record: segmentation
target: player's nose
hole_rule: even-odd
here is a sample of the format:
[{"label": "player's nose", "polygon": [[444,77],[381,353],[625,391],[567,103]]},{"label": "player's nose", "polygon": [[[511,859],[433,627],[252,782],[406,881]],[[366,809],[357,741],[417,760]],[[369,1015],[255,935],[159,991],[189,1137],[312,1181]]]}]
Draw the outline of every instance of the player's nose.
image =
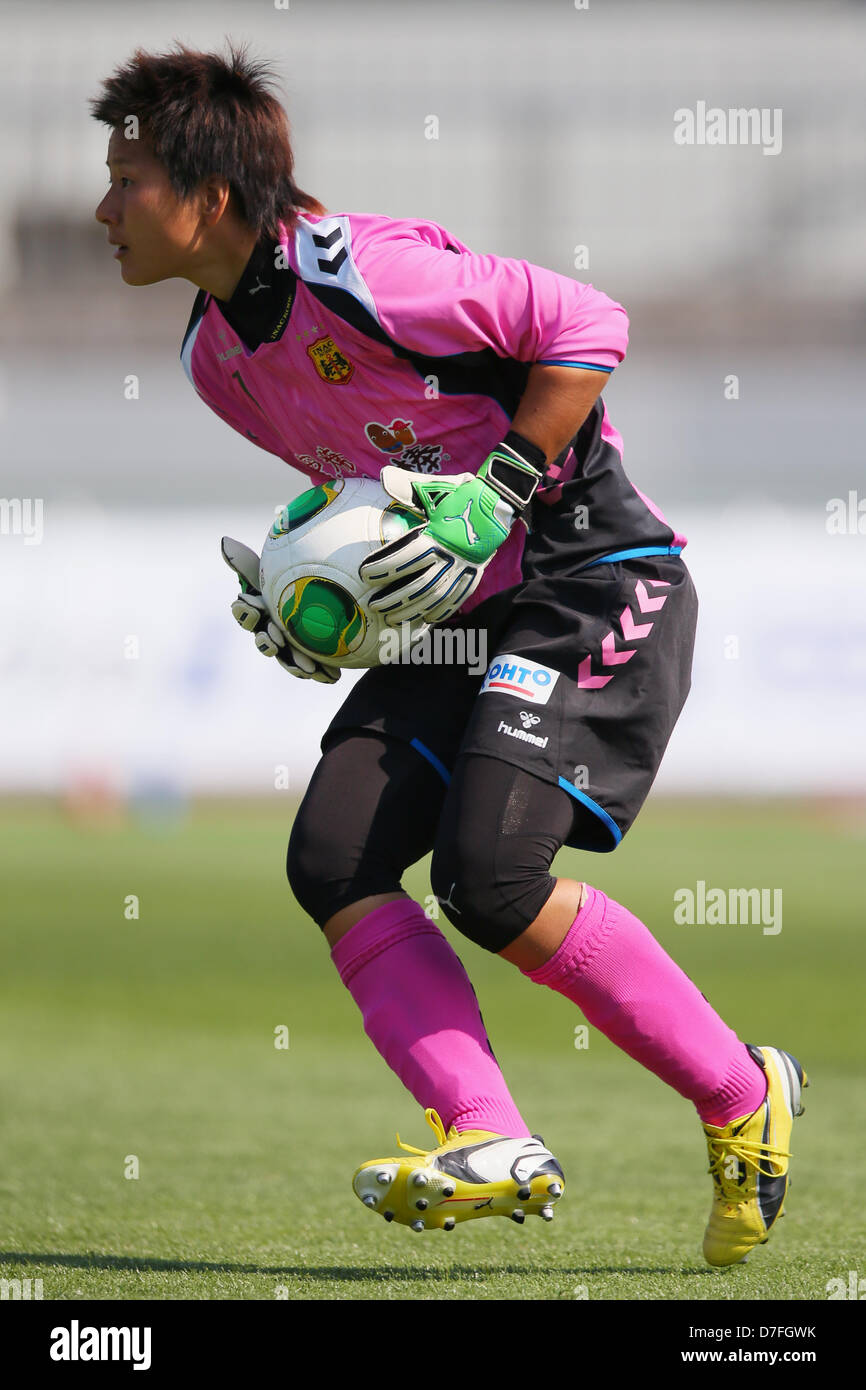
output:
[{"label": "player's nose", "polygon": [[112,214],[111,193],[107,192],[95,210],[95,219],[101,224],[109,224],[113,219]]}]

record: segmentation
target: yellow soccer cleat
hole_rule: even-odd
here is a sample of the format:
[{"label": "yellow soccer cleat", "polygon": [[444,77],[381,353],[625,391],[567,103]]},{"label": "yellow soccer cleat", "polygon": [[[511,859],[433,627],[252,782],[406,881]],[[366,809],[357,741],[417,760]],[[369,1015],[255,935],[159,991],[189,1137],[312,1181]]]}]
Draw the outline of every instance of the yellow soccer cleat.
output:
[{"label": "yellow soccer cleat", "polygon": [[788,1184],[789,1148],[794,1117],[802,1114],[801,1091],[810,1083],[796,1058],[778,1049],[747,1044],[750,1054],[766,1073],[768,1085],[767,1098],[756,1111],[721,1128],[705,1124],[714,1189],[713,1205],[704,1238],[703,1250],[706,1260],[713,1266],[724,1266],[743,1261],[754,1246],[767,1242],[771,1228],[782,1214]]},{"label": "yellow soccer cleat", "polygon": [[364,1163],[353,1176],[353,1189],[363,1203],[389,1221],[397,1221],[419,1232],[426,1229],[452,1230],[458,1222],[493,1215],[507,1216],[520,1225],[527,1215],[537,1214],[548,1222],[553,1218],[553,1205],[564,1193],[564,1179],[561,1167],[539,1137],[513,1138],[483,1131],[458,1131],[452,1127],[448,1135],[436,1110],[428,1109],[424,1113],[439,1142],[430,1152],[397,1142],[400,1148],[413,1157],[392,1157]]}]

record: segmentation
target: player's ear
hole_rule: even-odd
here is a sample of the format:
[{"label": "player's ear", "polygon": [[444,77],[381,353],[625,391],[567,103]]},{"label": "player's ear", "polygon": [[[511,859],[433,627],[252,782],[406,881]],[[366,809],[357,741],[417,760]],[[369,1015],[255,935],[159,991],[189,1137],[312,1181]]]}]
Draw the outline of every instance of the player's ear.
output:
[{"label": "player's ear", "polygon": [[208,225],[215,225],[222,217],[229,207],[231,200],[231,191],[227,180],[218,176],[211,176],[203,182],[200,188],[201,210],[203,216]]}]

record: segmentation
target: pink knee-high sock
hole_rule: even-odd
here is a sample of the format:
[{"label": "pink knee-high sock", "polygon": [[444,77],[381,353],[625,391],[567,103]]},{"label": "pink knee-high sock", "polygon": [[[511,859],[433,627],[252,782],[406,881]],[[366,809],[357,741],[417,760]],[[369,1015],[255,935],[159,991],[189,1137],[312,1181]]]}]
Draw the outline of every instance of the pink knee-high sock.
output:
[{"label": "pink knee-high sock", "polygon": [[565,995],[580,1008],[589,1022],[627,1053],[695,1104],[703,1123],[720,1126],[756,1110],[766,1096],[765,1075],[730,1027],[719,1017],[695,985],[664,951],[646,927],[626,909],[586,884],[586,897],[570,930],[553,957],[538,969],[523,972],[531,979]]},{"label": "pink knee-high sock", "polygon": [[436,1108],[447,1130],[453,1124],[458,1131],[481,1130],[517,1138],[530,1134],[512,1099],[488,1041],[478,1002],[465,970],[443,934],[414,901],[405,899],[389,902],[362,918],[332,949],[332,958],[342,979],[361,1010],[365,1032],[391,1068],[422,1107]]}]

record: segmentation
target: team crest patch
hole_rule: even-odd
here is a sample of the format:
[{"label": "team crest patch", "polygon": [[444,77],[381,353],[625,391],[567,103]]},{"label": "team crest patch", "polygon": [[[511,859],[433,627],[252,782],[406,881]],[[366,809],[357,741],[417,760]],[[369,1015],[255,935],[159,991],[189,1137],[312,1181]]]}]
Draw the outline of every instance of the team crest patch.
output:
[{"label": "team crest patch", "polygon": [[546,704],[558,679],[559,672],[540,664],[513,654],[503,654],[494,658],[485,676],[480,693],[495,692],[511,695],[523,701],[538,705]]},{"label": "team crest patch", "polygon": [[323,381],[333,384],[343,384],[349,381],[354,371],[354,365],[345,356],[329,335],[317,340],[306,349]]}]

